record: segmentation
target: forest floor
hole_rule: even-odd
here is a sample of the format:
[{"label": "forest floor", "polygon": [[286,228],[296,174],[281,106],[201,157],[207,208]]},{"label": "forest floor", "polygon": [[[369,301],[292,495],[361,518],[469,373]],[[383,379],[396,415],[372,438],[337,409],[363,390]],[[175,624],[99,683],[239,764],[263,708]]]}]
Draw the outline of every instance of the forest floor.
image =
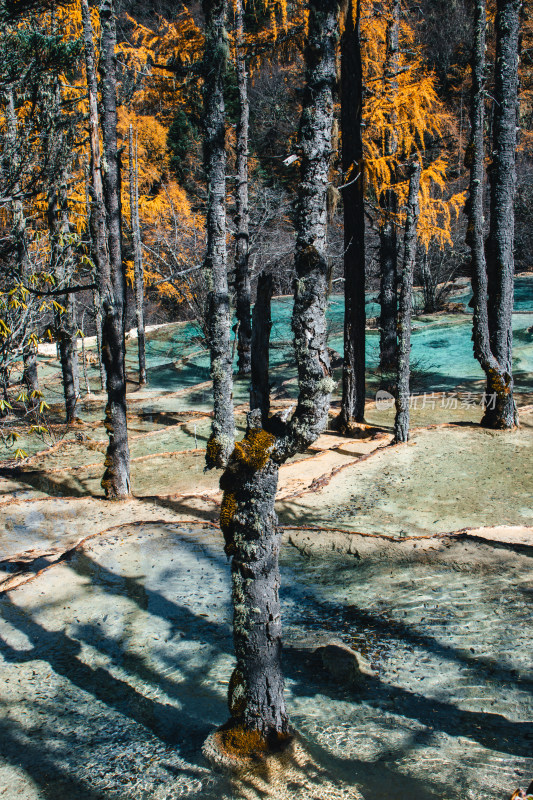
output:
[{"label": "forest floor", "polygon": [[[204,447],[210,431],[209,386],[202,371],[178,358],[185,382],[176,391],[166,388],[169,366],[165,329],[153,332],[157,353],[149,389],[129,388],[129,417],[133,499],[118,503],[105,502],[100,485],[106,442],[102,424],[104,396],[97,392],[94,364],[89,375],[93,391],[80,405],[80,422],[67,429],[61,422],[61,405],[50,404],[46,442],[21,430],[17,443],[28,455],[20,462],[6,451],[0,465],[0,794],[1,800],[140,800],[260,798],[374,798],[392,800],[503,800],[533,779],[533,669],[531,658],[533,587],[533,408],[528,390],[519,391],[521,428],[514,433],[490,432],[479,427],[478,385],[465,383],[452,393],[433,392],[412,410],[413,433],[409,445],[392,446],[392,409],[368,402],[365,427],[355,439],[326,431],[308,452],[281,468],[277,510],[285,534],[281,557],[284,658],[289,713],[298,738],[292,751],[229,776],[213,771],[202,756],[202,743],[227,718],[226,695],[232,664],[230,577],[218,525],[220,472],[204,472]],[[360,654],[371,669],[355,684],[321,659],[320,648],[330,643]],[[57,386],[57,361],[43,353],[41,371],[45,392]],[[275,407],[290,406],[294,387],[281,372]],[[236,384],[237,429],[244,429],[246,387]]]}]

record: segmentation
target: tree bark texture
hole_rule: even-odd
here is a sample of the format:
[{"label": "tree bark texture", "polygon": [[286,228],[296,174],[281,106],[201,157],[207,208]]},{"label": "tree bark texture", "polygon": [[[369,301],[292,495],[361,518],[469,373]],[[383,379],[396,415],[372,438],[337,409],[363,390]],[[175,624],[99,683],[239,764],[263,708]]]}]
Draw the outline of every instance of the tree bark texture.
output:
[{"label": "tree bark texture", "polygon": [[249,267],[249,229],[248,186],[248,140],[249,118],[248,85],[247,65],[244,47],[243,0],[236,0],[235,5],[236,37],[236,62],[239,103],[236,131],[236,168],[237,174],[235,226],[236,230],[235,259],[236,316],[238,323],[238,346],[238,375],[249,375],[251,368],[251,293]]},{"label": "tree bark texture", "polygon": [[263,428],[267,426],[270,408],[270,387],[269,368],[270,334],[272,325],[271,314],[271,302],[273,291],[273,279],[270,273],[261,273],[258,281],[256,301],[252,315],[251,368],[250,410],[260,409]]},{"label": "tree bark texture", "polygon": [[102,306],[99,292],[96,288],[93,292],[93,305],[97,347],[97,353],[101,390],[104,391],[106,387],[106,373],[102,353]]},{"label": "tree bark texture", "polygon": [[514,203],[516,187],[516,159],[518,112],[518,56],[521,0],[498,0],[496,18],[496,48],[493,137],[493,150],[489,176],[491,194],[490,207],[490,225],[487,252],[488,295],[489,299],[488,316],[491,350],[501,369],[504,380],[503,386],[500,375],[488,373],[487,378],[487,403],[483,420],[484,426],[500,428],[514,428],[519,420],[513,395],[512,358],[512,315],[514,300]]},{"label": "tree bark texture", "polygon": [[[365,238],[363,156],[362,131],[362,114],[363,96],[360,33],[360,0],[349,0],[345,14],[344,31],[341,40],[341,110],[342,168],[349,184],[343,190],[344,224],[344,266],[345,288],[344,355],[342,398],[340,421],[341,428],[364,420],[365,396]],[[356,10],[356,16],[354,21],[354,6]]]},{"label": "tree bark texture", "polygon": [[[504,262],[498,262],[493,251],[487,264],[484,235],[483,192],[484,174],[485,67],[486,9],[485,0],[476,0],[472,62],[471,135],[468,153],[470,168],[469,195],[466,208],[468,216],[467,241],[471,251],[472,263],[473,317],[473,333],[474,353],[487,376],[487,403],[482,423],[488,427],[503,428],[514,427],[517,423],[517,412],[513,397],[512,362],[512,319],[514,266],[512,262],[513,220],[511,199],[511,230],[507,226],[507,221],[501,218],[501,211],[493,196],[491,206],[491,225],[493,239],[497,230],[504,228],[506,246],[496,252],[505,257]],[[491,187],[509,212],[509,187],[501,193],[499,184],[514,180],[513,175],[497,177],[493,171],[494,183]],[[498,58],[501,59],[501,30],[498,35]],[[492,166],[497,172],[501,167],[496,157]],[[516,127],[516,96],[515,92],[515,113],[512,124]],[[498,277],[504,291],[498,293]],[[501,94],[502,88],[500,80],[497,88]],[[489,242],[489,252],[494,246],[494,242]],[[498,138],[495,127],[495,147]],[[487,269],[492,271],[490,281]],[[514,166],[514,150],[511,160]],[[505,345],[497,348],[498,343]],[[516,146],[516,131],[514,141]]]},{"label": "tree bark texture", "polygon": [[396,442],[407,442],[409,437],[410,411],[409,401],[410,389],[410,362],[412,297],[413,277],[416,258],[417,244],[417,227],[419,215],[419,195],[421,167],[420,163],[417,159],[410,166],[408,198],[406,212],[403,264],[400,279],[400,289],[398,322],[397,326],[398,342],[396,409],[394,430]]},{"label": "tree bark texture", "polygon": [[[227,552],[232,558],[234,617],[234,636],[237,664],[230,683],[229,704],[233,723],[269,742],[278,741],[287,735],[289,724],[283,696],[283,677],[281,667],[281,630],[278,559],[280,539],[274,507],[280,465],[294,453],[305,451],[327,425],[330,396],[333,386],[326,343],[327,263],[326,241],[327,223],[326,199],[331,148],[334,90],[336,81],[335,58],[338,30],[337,1],[310,0],[308,40],[305,52],[306,82],[300,128],[301,176],[297,219],[296,274],[292,323],[299,380],[298,406],[289,422],[275,416],[264,422],[264,399],[249,415],[247,432],[243,441],[237,443],[221,482],[224,492],[221,511],[221,523]],[[268,323],[262,341],[266,347]],[[262,393],[267,392],[262,375]]]},{"label": "tree bark texture", "polygon": [[[56,331],[59,347],[65,401],[66,421],[70,424],[76,417],[76,408],[79,396],[79,368],[77,346],[77,332],[75,295],[68,292],[58,298],[63,307],[63,311],[56,314]],[[68,284],[74,268],[72,249],[68,242],[70,231],[66,180],[67,176],[63,172],[59,184],[52,187],[49,193],[47,213],[51,245],[51,260],[50,271],[56,275],[59,285],[68,288]]]},{"label": "tree bark texture", "polygon": [[[380,320],[380,368],[385,371],[395,369],[397,358],[396,322],[397,318],[397,237],[396,233],[397,193],[392,187],[382,192],[379,200],[382,211],[382,218],[380,228],[380,302],[381,309]],[[392,107],[389,114],[385,131],[384,155],[389,158],[392,184],[396,171],[391,162],[397,152],[398,146],[396,131],[397,119],[393,98],[398,91],[398,85],[400,6],[399,0],[392,0],[391,17],[387,24],[386,56],[385,75],[391,96]]]},{"label": "tree bark texture", "polygon": [[133,130],[130,124],[129,129],[129,178],[130,200],[130,216],[133,244],[134,266],[134,285],[137,331],[139,371],[139,385],[142,386],[147,384],[146,371],[145,340],[144,309],[144,286],[143,269],[142,248],[139,213],[138,170],[137,154],[133,141]]},{"label": "tree bark texture", "polygon": [[232,365],[230,341],[231,317],[227,270],[225,188],[226,180],[225,121],[224,86],[229,48],[225,24],[226,0],[203,0],[202,6],[205,18],[204,85],[204,158],[208,189],[207,216],[207,247],[204,268],[209,292],[206,313],[211,362],[211,375],[213,383],[214,409],[212,433],[207,446],[206,461],[207,467],[225,467],[234,446],[234,427]]},{"label": "tree bark texture", "polygon": [[[75,270],[73,249],[70,239],[71,235],[68,202],[68,178],[72,169],[71,156],[71,145],[65,132],[62,128],[61,87],[57,79],[53,97],[50,102],[49,129],[54,156],[55,174],[51,175],[47,201],[47,217],[50,240],[50,272],[55,275],[60,288],[67,289]],[[76,303],[74,294],[67,291],[58,298],[64,310],[56,313],[55,325],[62,371],[66,418],[68,424],[76,419],[76,408],[79,396],[79,369],[77,345]]]},{"label": "tree bark texture", "polygon": [[[102,183],[107,235],[108,257],[98,263],[98,285],[101,299],[103,316],[102,335],[102,352],[106,375],[107,401],[105,423],[109,436],[109,442],[105,462],[106,469],[101,483],[108,499],[121,499],[130,495],[130,470],[126,410],[125,354],[125,279],[122,258],[121,206],[120,197],[120,159],[117,143],[116,78],[116,33],[113,0],[102,0],[100,5],[101,39],[100,71],[101,77],[101,125],[103,146]],[[97,239],[99,248],[102,243]]]},{"label": "tree bark texture", "polygon": [[[34,331],[34,315],[32,311],[31,299],[26,312],[25,330],[22,343],[23,371],[22,380],[26,388],[29,408],[35,409],[39,404],[39,390],[37,356],[35,345],[31,341],[29,337]],[[30,268],[27,250],[26,223],[23,201],[17,196],[20,192],[20,184],[16,179],[12,190],[15,197],[11,204],[13,227],[12,231],[14,239],[17,265],[22,283],[30,278]],[[4,161],[12,162],[6,164],[6,173],[13,171],[15,175],[19,168],[19,150],[17,142],[18,129],[13,88],[9,87],[6,93],[6,129],[5,146],[3,156]]]}]

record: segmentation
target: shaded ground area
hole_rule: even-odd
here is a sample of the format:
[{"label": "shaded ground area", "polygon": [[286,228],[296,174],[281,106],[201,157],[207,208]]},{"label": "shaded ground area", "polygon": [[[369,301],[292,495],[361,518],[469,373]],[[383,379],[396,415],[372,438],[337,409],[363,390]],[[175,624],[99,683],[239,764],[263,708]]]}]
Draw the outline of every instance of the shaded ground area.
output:
[{"label": "shaded ground area", "polygon": [[[363,550],[358,536],[353,539],[359,555],[306,548],[285,546],[282,557],[283,607],[286,646],[284,659],[291,717],[304,742],[294,759],[265,773],[251,771],[233,779],[232,785],[208,769],[199,752],[207,733],[226,719],[225,694],[233,663],[228,569],[218,533],[206,529],[161,523],[122,528],[106,538],[95,540],[30,583],[1,597],[0,675],[2,719],[0,783],[4,797],[24,799],[109,798],[358,798],[501,798],[532,773],[533,679],[529,651],[533,578],[530,553],[450,538],[415,551],[411,543],[383,543]],[[342,684],[326,671],[313,653],[314,647],[334,638],[365,653],[375,672],[358,690]]]},{"label": "shaded ground area", "polygon": [[[128,408],[134,499],[106,504],[100,487],[106,443],[102,426],[104,395],[99,394],[94,363],[88,371],[93,392],[79,406],[83,422],[67,429],[62,422],[58,365],[52,350],[41,357],[41,379],[52,400],[45,439],[23,433],[17,443],[29,456],[17,463],[7,447],[0,454],[0,799],[5,800],[169,800],[173,798],[346,800],[471,800],[504,798],[533,777],[533,666],[531,660],[533,588],[533,486],[531,380],[533,372],[533,279],[517,281],[515,359],[522,428],[514,433],[491,433],[480,429],[482,380],[471,352],[471,319],[464,314],[417,318],[414,338],[415,388],[423,393],[412,407],[413,438],[408,446],[390,447],[394,410],[369,401],[360,437],[349,439],[330,431],[280,471],[278,511],[286,530],[282,555],[282,594],[288,705],[299,739],[286,757],[229,778],[211,771],[200,753],[206,736],[227,717],[225,694],[233,666],[228,566],[216,524],[221,498],[216,471],[204,473],[204,447],[210,431],[211,393],[206,355],[196,329],[181,323],[151,331],[148,342],[149,388],[129,387]],[[289,409],[296,393],[290,330],[290,300],[275,300],[272,357],[275,407]],[[372,672],[357,688],[327,670],[315,649],[329,643],[352,648],[370,661]],[[333,297],[330,308],[330,345],[341,351],[342,303]],[[242,379],[235,384],[237,430],[243,430],[248,387]],[[367,337],[372,390],[379,385],[375,365],[377,335]],[[135,340],[129,340],[128,369],[135,378]],[[369,298],[369,317],[375,310],[375,298]]]}]

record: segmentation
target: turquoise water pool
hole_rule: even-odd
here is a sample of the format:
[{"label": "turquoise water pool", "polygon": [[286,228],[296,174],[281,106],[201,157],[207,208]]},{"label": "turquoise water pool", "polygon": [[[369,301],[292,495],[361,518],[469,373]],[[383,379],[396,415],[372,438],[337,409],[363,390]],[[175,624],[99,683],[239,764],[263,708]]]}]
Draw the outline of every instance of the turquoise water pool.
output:
[{"label": "turquoise water pool", "polygon": [[[414,319],[412,343],[413,391],[448,391],[458,388],[469,389],[483,379],[483,373],[473,355],[471,317],[464,314],[439,314]],[[148,378],[150,388],[170,391],[188,387],[209,380],[209,355],[203,348],[199,329],[191,323],[179,323],[155,331],[149,335],[147,342]],[[515,384],[522,391],[532,391],[533,384],[533,277],[517,277],[515,297],[516,311],[513,317]],[[272,305],[271,364],[274,370],[274,386],[295,375],[291,329],[292,297],[275,298]],[[330,347],[342,355],[343,351],[343,334],[344,300],[340,294],[330,297],[328,312]],[[367,331],[366,342],[367,367],[372,385],[372,373],[378,369],[379,343],[379,331]],[[136,342],[131,342],[128,351],[128,366],[133,370],[136,365]],[[368,295],[367,316],[375,316],[379,309],[374,295]],[[471,296],[468,291],[454,300],[467,304]]]}]

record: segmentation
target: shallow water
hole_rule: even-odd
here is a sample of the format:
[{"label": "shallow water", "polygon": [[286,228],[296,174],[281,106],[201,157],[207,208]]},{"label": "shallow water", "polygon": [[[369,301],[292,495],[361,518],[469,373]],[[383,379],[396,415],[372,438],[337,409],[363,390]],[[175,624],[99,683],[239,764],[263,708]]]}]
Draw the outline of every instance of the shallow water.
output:
[{"label": "shallow water", "polygon": [[[286,546],[282,553],[282,601],[286,643],[284,660],[289,711],[322,777],[310,793],[293,783],[275,797],[325,798],[344,781],[346,798],[358,789],[364,797],[425,800],[432,798],[501,798],[528,781],[533,766],[531,734],[533,677],[527,641],[531,634],[531,564],[529,556],[482,546],[473,552],[454,544],[431,559],[376,558],[360,561],[352,555],[309,558]],[[270,795],[252,792],[251,783],[230,788],[205,765],[199,750],[207,734],[226,719],[225,693],[233,665],[228,567],[217,533],[173,525],[148,525],[139,530],[125,528],[110,539],[98,541],[37,580],[0,599],[0,696],[1,700],[0,779],[6,800],[59,800],[109,798],[258,798]],[[376,674],[358,691],[339,684],[323,669],[309,648],[332,637],[360,649],[371,660]]]},{"label": "shallow water", "polygon": [[409,444],[381,450],[369,460],[346,467],[332,478],[328,485],[315,492],[309,492],[298,498],[278,501],[278,507],[281,524],[310,525],[322,527],[335,527],[364,532],[385,534],[399,537],[458,530],[463,528],[504,524],[531,525],[533,521],[533,439],[530,428],[525,427],[513,433],[487,431],[480,428],[439,428],[414,432]]}]

